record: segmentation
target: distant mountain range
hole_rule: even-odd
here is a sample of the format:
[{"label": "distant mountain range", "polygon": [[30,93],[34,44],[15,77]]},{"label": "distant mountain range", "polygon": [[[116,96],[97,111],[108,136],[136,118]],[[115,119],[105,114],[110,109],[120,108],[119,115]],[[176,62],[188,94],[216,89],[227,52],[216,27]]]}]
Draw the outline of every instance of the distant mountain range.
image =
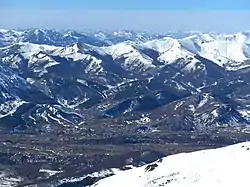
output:
[{"label": "distant mountain range", "polygon": [[129,131],[143,133],[182,131],[200,131],[215,130],[221,127],[240,127],[244,130],[250,122],[250,79],[249,75],[250,67],[250,31],[232,34],[191,32],[171,32],[164,34],[155,34],[131,31],[103,32],[83,32],[34,29],[19,31],[0,29],[0,130],[6,132],[68,132],[85,130],[89,128],[97,132],[116,133],[125,133]]}]

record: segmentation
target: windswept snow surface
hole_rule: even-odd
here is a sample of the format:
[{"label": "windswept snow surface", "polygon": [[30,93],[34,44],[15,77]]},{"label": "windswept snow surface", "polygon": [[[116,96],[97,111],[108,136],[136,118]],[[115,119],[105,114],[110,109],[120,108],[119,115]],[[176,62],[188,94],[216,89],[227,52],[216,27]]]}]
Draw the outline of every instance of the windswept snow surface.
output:
[{"label": "windswept snow surface", "polygon": [[144,166],[125,171],[120,172],[113,176],[101,180],[91,187],[156,187],[162,186],[173,187],[231,187],[235,186],[244,187],[249,187],[249,173],[248,171],[250,167],[250,142],[245,142],[221,148],[200,151],[189,153],[183,153],[166,157],[155,162]]}]

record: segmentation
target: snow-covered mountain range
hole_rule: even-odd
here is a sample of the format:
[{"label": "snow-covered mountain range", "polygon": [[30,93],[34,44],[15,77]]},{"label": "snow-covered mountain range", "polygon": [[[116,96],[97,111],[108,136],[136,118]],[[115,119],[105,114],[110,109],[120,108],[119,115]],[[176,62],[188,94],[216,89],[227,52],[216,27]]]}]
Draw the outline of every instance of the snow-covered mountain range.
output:
[{"label": "snow-covered mountain range", "polygon": [[157,187],[161,186],[172,187],[196,187],[200,186],[205,187],[214,186],[214,187],[237,186],[247,187],[249,183],[247,171],[250,165],[249,164],[248,159],[250,155],[250,142],[245,142],[225,147],[189,153],[182,153],[165,157],[154,162],[143,166],[125,171],[120,171],[110,177],[101,180],[92,186],[95,187],[117,187],[115,186],[124,187]]},{"label": "snow-covered mountain range", "polygon": [[[24,97],[16,96],[16,91],[6,82],[2,81],[3,86],[8,85],[2,93],[8,93],[15,96],[11,101],[2,95],[1,108],[4,108],[1,120],[5,123],[14,117],[23,122],[11,123],[15,127],[28,127],[32,124],[42,123],[48,125],[52,123],[64,127],[74,123],[78,129],[79,124],[102,118],[101,121],[117,119],[126,114],[127,118],[122,120],[124,124],[130,123],[135,124],[147,115],[148,121],[140,125],[144,128],[166,130],[164,126],[176,130],[200,130],[212,127],[245,125],[249,123],[250,115],[248,104],[249,94],[242,94],[248,92],[249,79],[248,75],[250,63],[250,32],[241,32],[233,34],[192,32],[157,34],[129,31],[103,32],[83,32],[34,29],[19,31],[0,29],[0,52],[1,66],[8,67],[3,74],[12,74],[44,97],[46,101],[42,102],[35,98],[31,102],[28,96]],[[53,115],[41,111],[37,113],[38,109],[24,107],[28,103],[37,106],[52,106]],[[31,95],[27,89],[22,94]],[[136,113],[136,119],[131,120],[131,117]]]},{"label": "snow-covered mountain range", "polygon": [[250,39],[250,32],[241,32],[233,34],[213,33],[206,33],[192,32],[183,34],[183,36],[177,33],[156,34],[140,33],[130,31],[108,32],[87,32],[63,31],[37,29],[21,31],[8,30],[0,29],[0,44],[3,46],[8,46],[12,44],[25,42],[37,44],[42,44],[58,46],[66,46],[74,44],[78,42],[100,47],[105,46],[111,46],[106,48],[105,52],[109,53],[116,53],[116,57],[128,53],[128,51],[138,50],[138,48],[148,48],[154,50],[160,54],[158,58],[161,61],[168,63],[177,59],[189,57],[195,55],[199,55],[212,61],[223,67],[227,68],[229,70],[234,70],[246,67],[248,67],[248,61],[250,57],[249,51]]}]

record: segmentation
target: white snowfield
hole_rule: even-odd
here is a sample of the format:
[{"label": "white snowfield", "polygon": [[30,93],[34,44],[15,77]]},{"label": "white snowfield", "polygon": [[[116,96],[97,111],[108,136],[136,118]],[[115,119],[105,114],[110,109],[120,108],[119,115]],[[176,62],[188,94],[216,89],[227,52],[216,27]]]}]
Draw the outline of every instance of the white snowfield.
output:
[{"label": "white snowfield", "polygon": [[166,157],[151,164],[125,171],[118,172],[117,174],[101,180],[91,187],[160,187],[203,187],[231,187],[235,186],[240,187],[250,187],[250,176],[249,172],[250,164],[250,142],[245,142],[221,148],[200,151],[189,153],[183,153]]}]

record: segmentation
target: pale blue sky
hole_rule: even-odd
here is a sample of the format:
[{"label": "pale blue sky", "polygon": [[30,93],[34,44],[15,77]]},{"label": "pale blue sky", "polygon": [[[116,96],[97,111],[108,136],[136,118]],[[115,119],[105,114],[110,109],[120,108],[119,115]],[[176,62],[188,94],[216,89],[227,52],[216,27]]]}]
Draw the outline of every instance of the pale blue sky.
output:
[{"label": "pale blue sky", "polygon": [[116,9],[129,10],[182,10],[186,9],[191,10],[249,10],[249,6],[250,4],[249,0],[1,0],[0,3],[1,7],[30,8],[60,9],[84,8],[85,9],[102,9],[100,10],[107,9],[112,10]]},{"label": "pale blue sky", "polygon": [[79,30],[84,29],[125,29],[150,30],[163,32],[171,30],[190,30],[213,31],[226,31],[231,32],[250,29],[250,0],[162,0],[0,0],[0,28],[27,28],[34,27],[66,29],[75,29]]}]

